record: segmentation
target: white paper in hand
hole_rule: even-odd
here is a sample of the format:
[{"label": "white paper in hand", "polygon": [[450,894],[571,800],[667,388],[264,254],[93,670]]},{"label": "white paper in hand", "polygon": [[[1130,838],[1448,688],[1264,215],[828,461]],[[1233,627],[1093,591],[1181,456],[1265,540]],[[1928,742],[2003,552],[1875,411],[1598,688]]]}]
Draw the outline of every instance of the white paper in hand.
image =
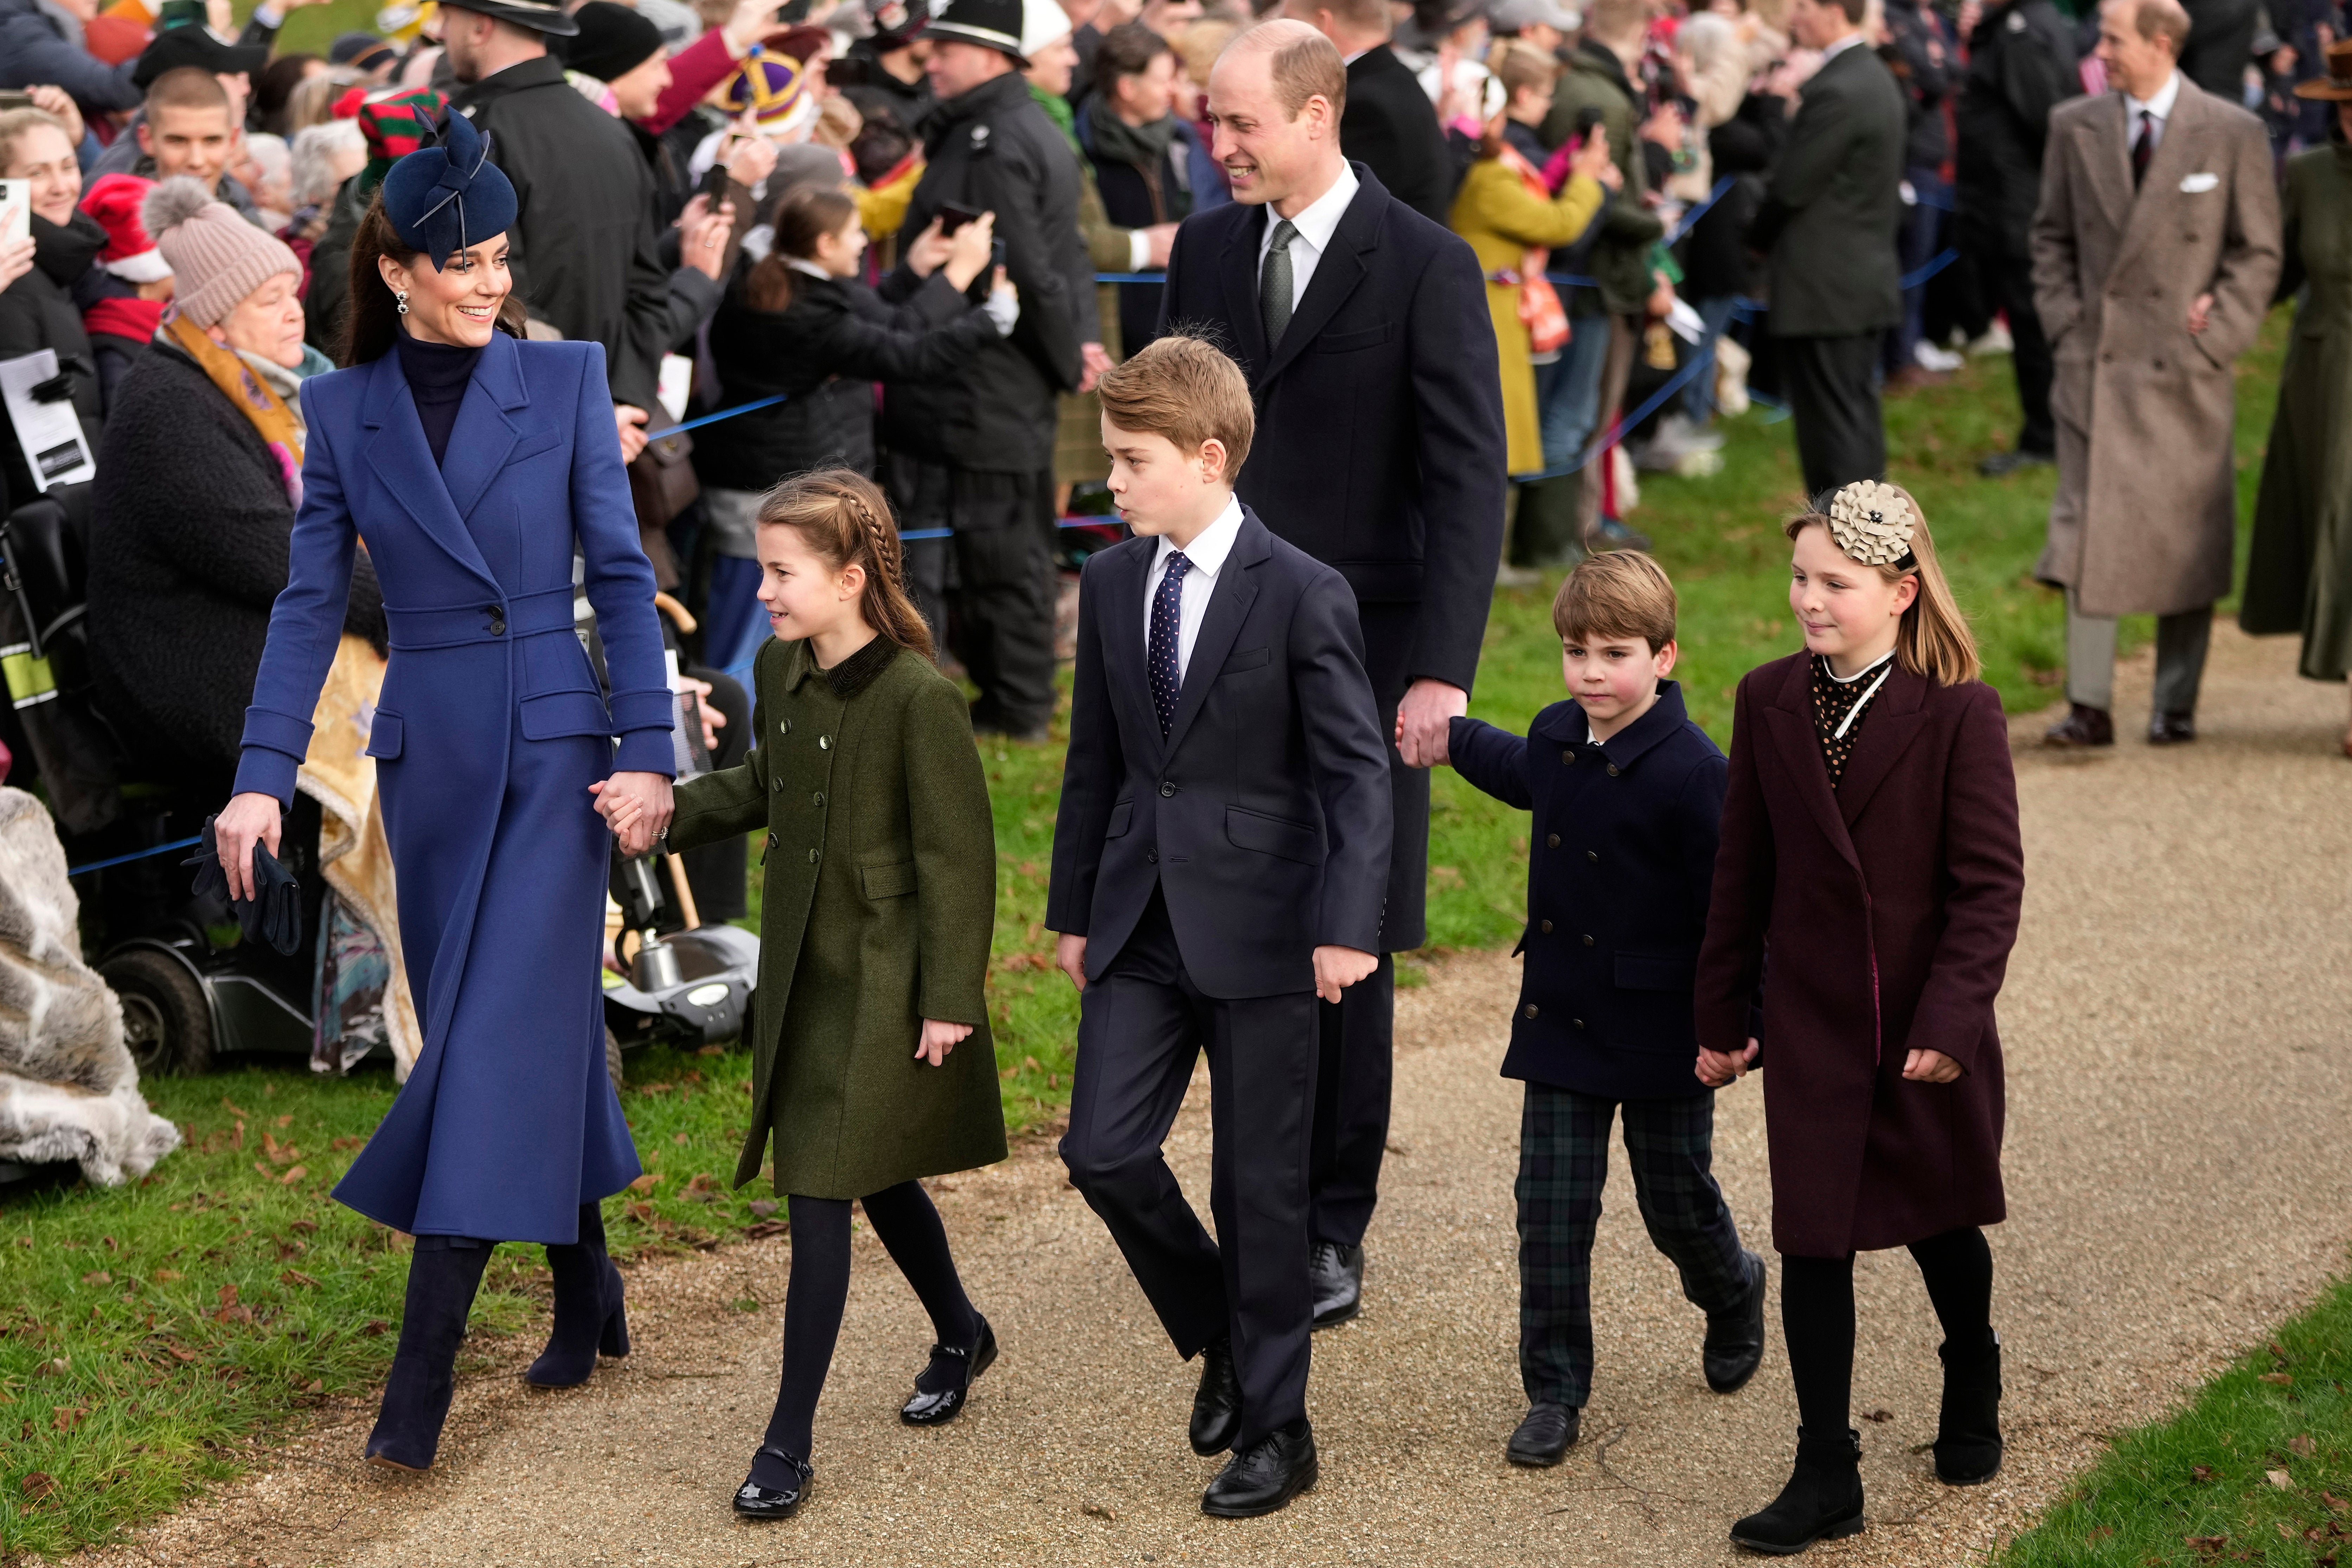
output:
[{"label": "white paper in hand", "polygon": [[692,360],[683,355],[667,354],[660,362],[658,373],[657,399],[672,424],[683,422],[690,390],[694,366]]},{"label": "white paper in hand", "polygon": [[94,478],[94,462],[70,398],[45,402],[35,399],[34,388],[58,376],[58,364],[54,350],[45,349],[0,363],[0,392],[32,478],[43,492],[57,485],[79,482]]}]

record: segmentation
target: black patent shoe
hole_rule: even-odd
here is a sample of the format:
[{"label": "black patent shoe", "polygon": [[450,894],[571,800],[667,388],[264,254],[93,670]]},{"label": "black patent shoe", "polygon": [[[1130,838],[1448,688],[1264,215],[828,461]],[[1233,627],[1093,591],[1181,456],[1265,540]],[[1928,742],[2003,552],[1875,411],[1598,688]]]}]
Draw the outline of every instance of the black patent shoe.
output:
[{"label": "black patent shoe", "polygon": [[1202,1494],[1202,1511],[1213,1517],[1239,1519],[1258,1517],[1280,1510],[1297,1496],[1314,1487],[1319,1479],[1318,1460],[1310,1426],[1304,1416],[1236,1454]]},{"label": "black patent shoe", "polygon": [[1729,1533],[1734,1544],[1769,1556],[1800,1554],[1817,1541],[1839,1539],[1858,1533],[1864,1528],[1863,1487],[1859,1476],[1860,1434],[1851,1428],[1832,1437],[1816,1437],[1801,1428],[1792,1477],[1769,1508],[1735,1522]]},{"label": "black patent shoe", "polygon": [[1312,1328],[1319,1330],[1349,1321],[1360,1312],[1364,1256],[1364,1247],[1320,1241],[1310,1249],[1309,1276],[1312,1307]]},{"label": "black patent shoe", "polygon": [[1203,1458],[1230,1450],[1240,1427],[1242,1398],[1230,1339],[1210,1344],[1202,1352],[1202,1368],[1190,1424],[1189,1439],[1193,1451]]},{"label": "black patent shoe", "polygon": [[932,1366],[961,1366],[961,1377],[948,1388],[931,1392],[919,1388],[900,1411],[901,1421],[910,1426],[937,1426],[955,1419],[968,1400],[971,1383],[994,1363],[999,1351],[992,1331],[984,1317],[979,1317],[979,1335],[975,1344],[967,1348],[936,1344],[931,1348]]},{"label": "black patent shoe", "polygon": [[1932,1447],[1937,1479],[1950,1486],[1974,1486],[1992,1479],[2000,1470],[2006,1447],[1999,1427],[1999,1407],[2002,1393],[2000,1344],[1997,1336],[1990,1336],[1991,1345],[1977,1354],[1957,1353],[1948,1342],[1938,1349],[1944,1366],[1943,1394],[1937,1437]]},{"label": "black patent shoe", "polygon": [[789,1518],[805,1499],[813,1485],[814,1468],[808,1462],[773,1445],[763,1445],[758,1453],[782,1459],[793,1473],[793,1480],[784,1488],[773,1489],[759,1485],[748,1477],[733,1496],[732,1508],[736,1513],[751,1519],[769,1520]]},{"label": "black patent shoe", "polygon": [[1702,1351],[1703,1373],[1710,1389],[1720,1395],[1736,1393],[1748,1382],[1759,1365],[1764,1347],[1764,1312],[1768,1273],[1761,1258],[1752,1251],[1742,1251],[1750,1281],[1748,1296],[1739,1309],[1709,1319]]},{"label": "black patent shoe", "polygon": [[1531,1468],[1550,1468],[1561,1462],[1568,1449],[1578,1441],[1580,1428],[1580,1409],[1549,1402],[1536,1402],[1513,1434],[1507,1447],[1507,1458],[1511,1464]]}]

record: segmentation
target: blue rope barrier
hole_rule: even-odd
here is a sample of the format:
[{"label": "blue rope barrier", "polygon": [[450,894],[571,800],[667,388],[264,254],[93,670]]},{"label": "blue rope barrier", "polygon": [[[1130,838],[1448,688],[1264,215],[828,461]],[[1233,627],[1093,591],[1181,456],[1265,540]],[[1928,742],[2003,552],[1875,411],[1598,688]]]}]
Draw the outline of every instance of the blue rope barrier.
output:
[{"label": "blue rope barrier", "polygon": [[661,429],[647,432],[647,441],[659,439],[786,402],[790,395],[775,395],[768,397],[729,407],[717,412]]},{"label": "blue rope barrier", "polygon": [[[1059,529],[1106,526],[1124,526],[1124,520],[1115,514],[1057,518],[1055,526]],[[898,535],[903,542],[952,538],[952,529],[928,529],[904,531]]]},{"label": "blue rope barrier", "polygon": [[1948,247],[1915,272],[1905,276],[1900,281],[1899,288],[1906,291],[1920,286],[1959,258],[1959,254],[1956,249]]},{"label": "blue rope barrier", "polygon": [[180,849],[194,847],[201,842],[201,835],[69,868],[68,877],[73,878],[116,866]]}]

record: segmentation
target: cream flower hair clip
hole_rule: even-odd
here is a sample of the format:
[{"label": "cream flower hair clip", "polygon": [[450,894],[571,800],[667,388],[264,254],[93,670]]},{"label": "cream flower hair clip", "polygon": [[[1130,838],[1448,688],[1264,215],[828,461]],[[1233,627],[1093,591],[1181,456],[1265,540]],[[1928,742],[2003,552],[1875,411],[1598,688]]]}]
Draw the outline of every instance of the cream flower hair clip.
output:
[{"label": "cream flower hair clip", "polygon": [[1835,494],[1829,508],[1832,537],[1842,551],[1859,563],[1876,566],[1896,566],[1910,559],[1917,516],[1907,498],[1895,487],[1874,481],[1859,481],[1845,486]]}]

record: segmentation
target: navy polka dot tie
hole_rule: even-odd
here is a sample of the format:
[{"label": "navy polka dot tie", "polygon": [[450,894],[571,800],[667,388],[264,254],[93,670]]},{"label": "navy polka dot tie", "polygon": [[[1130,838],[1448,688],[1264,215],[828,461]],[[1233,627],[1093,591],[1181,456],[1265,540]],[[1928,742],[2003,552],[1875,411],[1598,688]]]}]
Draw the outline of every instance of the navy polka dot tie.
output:
[{"label": "navy polka dot tie", "polygon": [[1164,575],[1154,595],[1150,621],[1148,643],[1149,679],[1162,737],[1169,733],[1178,705],[1181,684],[1179,653],[1183,578],[1192,564],[1181,552],[1173,552],[1167,559]]}]

